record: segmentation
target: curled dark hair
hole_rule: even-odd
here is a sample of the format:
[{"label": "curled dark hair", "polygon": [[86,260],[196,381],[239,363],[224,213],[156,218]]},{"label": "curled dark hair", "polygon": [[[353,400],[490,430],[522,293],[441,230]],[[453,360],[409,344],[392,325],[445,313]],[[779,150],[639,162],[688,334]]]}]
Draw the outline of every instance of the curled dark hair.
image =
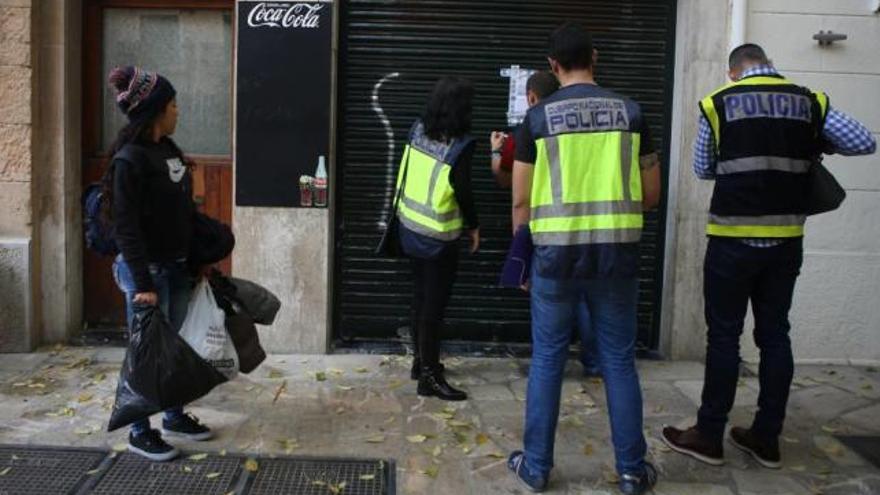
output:
[{"label": "curled dark hair", "polygon": [[463,136],[470,131],[471,126],[474,89],[472,83],[467,79],[451,76],[446,76],[437,81],[430,96],[422,118],[425,128],[425,133],[429,138],[440,141],[444,141]]}]

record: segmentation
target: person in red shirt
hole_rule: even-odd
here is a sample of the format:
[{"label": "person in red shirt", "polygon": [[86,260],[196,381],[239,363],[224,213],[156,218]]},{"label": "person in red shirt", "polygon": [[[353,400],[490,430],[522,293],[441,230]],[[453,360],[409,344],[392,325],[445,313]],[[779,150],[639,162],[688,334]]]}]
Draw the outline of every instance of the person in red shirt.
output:
[{"label": "person in red shirt", "polygon": [[[491,168],[499,187],[510,190],[512,182],[512,170],[515,146],[514,137],[517,129],[512,129],[508,132],[494,131],[490,134],[491,152]],[[555,75],[548,71],[537,71],[529,77],[526,84],[528,105],[530,108],[559,89],[559,83]],[[589,332],[591,342],[582,343],[580,356],[583,367],[584,376],[600,376],[595,350],[595,336]],[[589,325],[589,318],[586,305],[582,304],[578,308],[577,325]],[[579,335],[576,330],[572,335]]]},{"label": "person in red shirt", "polygon": [[[515,146],[514,137],[517,129],[510,129],[509,132],[499,131],[493,131],[490,136],[491,150],[491,161],[492,171],[499,186],[510,190],[512,182],[512,170]],[[530,76],[526,83],[528,107],[532,107],[542,99],[555,92],[559,87],[559,83],[554,75],[548,71],[538,71]]]}]

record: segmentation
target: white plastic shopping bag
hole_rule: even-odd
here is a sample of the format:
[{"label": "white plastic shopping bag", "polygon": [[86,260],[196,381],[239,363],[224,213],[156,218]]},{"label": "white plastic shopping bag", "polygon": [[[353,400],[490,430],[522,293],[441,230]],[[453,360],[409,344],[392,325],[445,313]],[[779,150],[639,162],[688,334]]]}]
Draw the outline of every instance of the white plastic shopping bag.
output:
[{"label": "white plastic shopping bag", "polygon": [[203,358],[207,361],[218,371],[229,379],[233,379],[238,373],[238,357],[233,343],[225,327],[225,313],[217,304],[207,280],[203,279],[194,290],[188,308],[187,314],[179,335]]}]

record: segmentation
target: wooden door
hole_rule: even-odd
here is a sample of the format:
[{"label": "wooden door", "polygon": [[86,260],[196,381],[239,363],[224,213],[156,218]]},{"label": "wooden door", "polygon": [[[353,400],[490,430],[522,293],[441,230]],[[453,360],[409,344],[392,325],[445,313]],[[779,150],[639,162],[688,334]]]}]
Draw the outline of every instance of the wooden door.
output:
[{"label": "wooden door", "polygon": [[[194,170],[194,198],[201,211],[230,225],[232,218],[232,97],[234,34],[234,0],[84,0],[83,92],[83,186],[101,180],[108,162],[107,152],[118,130],[124,123],[124,117],[115,107],[106,79],[109,70],[116,65],[137,65],[165,76],[175,85],[180,115],[175,141],[197,164]],[[111,275],[112,259],[101,257],[86,249],[83,262],[85,321],[89,328],[124,328],[124,300]],[[232,269],[228,259],[217,265],[226,273]]]}]

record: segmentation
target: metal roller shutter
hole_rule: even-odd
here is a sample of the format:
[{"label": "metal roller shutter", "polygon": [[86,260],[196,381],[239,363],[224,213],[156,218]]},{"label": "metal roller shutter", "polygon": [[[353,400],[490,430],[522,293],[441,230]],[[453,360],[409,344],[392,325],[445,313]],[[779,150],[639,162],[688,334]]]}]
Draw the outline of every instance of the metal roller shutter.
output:
[{"label": "metal roller shutter", "polygon": [[[523,293],[497,288],[497,279],[510,239],[510,192],[497,188],[488,165],[488,133],[506,126],[508,80],[499,76],[499,69],[515,64],[529,68],[546,69],[545,49],[548,32],[565,20],[581,21],[593,32],[599,55],[598,82],[640,101],[651,125],[656,148],[667,157],[672,79],[675,6],[674,0],[608,1],[568,0],[509,1],[485,0],[347,0],[341,4],[339,87],[337,211],[336,216],[335,336],[343,342],[397,339],[397,328],[408,325],[411,285],[408,261],[377,258],[371,253],[380,236],[380,224],[390,203],[395,175],[408,127],[421,111],[431,87],[439,76],[449,74],[470,78],[476,86],[473,133],[480,139],[475,155],[473,177],[484,242],[479,256],[467,256],[463,245],[458,277],[446,316],[445,338],[489,342],[529,342],[529,304]],[[641,250],[639,322],[641,348],[656,348],[658,331],[664,213],[649,213]],[[393,130],[393,146],[380,116],[380,108]]]}]

